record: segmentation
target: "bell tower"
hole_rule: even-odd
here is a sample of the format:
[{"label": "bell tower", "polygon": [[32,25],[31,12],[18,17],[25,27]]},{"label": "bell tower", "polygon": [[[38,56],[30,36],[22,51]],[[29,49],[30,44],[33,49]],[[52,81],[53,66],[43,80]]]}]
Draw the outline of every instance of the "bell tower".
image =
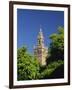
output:
[{"label": "bell tower", "polygon": [[37,45],[38,46],[34,47],[34,54],[38,59],[40,64],[42,65],[46,65],[46,59],[48,51],[48,47],[47,49],[44,45],[44,38],[41,26],[40,29],[37,39]]}]

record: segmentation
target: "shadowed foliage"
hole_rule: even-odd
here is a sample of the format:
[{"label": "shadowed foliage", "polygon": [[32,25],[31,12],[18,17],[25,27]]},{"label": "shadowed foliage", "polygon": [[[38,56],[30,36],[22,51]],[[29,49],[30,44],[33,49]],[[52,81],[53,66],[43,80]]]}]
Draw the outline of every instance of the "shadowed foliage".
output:
[{"label": "shadowed foliage", "polygon": [[59,60],[64,60],[64,28],[63,27],[59,27],[58,30],[57,34],[54,34],[50,35],[50,36],[51,41],[48,53],[47,64],[49,64],[51,62]]}]

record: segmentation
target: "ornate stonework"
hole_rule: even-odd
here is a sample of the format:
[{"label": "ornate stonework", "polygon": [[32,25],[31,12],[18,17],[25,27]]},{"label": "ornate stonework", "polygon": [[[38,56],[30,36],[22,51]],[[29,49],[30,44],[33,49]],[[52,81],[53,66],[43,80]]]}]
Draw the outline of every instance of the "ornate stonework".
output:
[{"label": "ornate stonework", "polygon": [[34,54],[38,59],[40,64],[42,65],[46,65],[46,59],[48,51],[48,47],[47,49],[44,44],[44,39],[42,29],[40,27],[40,31],[37,38],[37,46],[34,47]]}]

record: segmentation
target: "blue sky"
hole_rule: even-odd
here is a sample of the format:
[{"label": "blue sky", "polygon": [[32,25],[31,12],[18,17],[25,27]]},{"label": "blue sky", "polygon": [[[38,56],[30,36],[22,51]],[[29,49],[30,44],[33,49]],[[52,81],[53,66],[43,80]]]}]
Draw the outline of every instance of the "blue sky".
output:
[{"label": "blue sky", "polygon": [[49,46],[50,42],[49,36],[53,33],[57,33],[57,28],[60,26],[64,26],[64,12],[62,11],[56,11],[42,10],[36,10],[22,9],[17,9],[17,48],[19,48],[25,45],[30,53],[33,53],[33,48],[37,43],[37,37],[40,29],[40,25],[41,25],[44,37],[44,40],[45,46]]}]

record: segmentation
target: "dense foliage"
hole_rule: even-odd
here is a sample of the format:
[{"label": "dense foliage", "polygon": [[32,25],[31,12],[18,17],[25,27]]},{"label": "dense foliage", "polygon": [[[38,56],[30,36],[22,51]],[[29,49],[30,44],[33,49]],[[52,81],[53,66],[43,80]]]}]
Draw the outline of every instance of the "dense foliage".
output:
[{"label": "dense foliage", "polygon": [[63,27],[59,27],[58,30],[58,32],[54,34],[50,35],[51,42],[50,45],[48,54],[47,63],[49,63],[53,61],[62,60],[64,60],[64,28]]},{"label": "dense foliage", "polygon": [[47,65],[45,66],[41,66],[38,61],[36,57],[32,55],[31,55],[27,52],[27,48],[26,47],[22,47],[17,50],[17,80],[28,80],[39,79],[43,79],[58,78],[63,78],[64,76],[64,29],[63,27],[59,27],[58,30],[58,32],[54,34],[50,35],[51,42],[50,44],[50,48],[49,46],[48,50]]},{"label": "dense foliage", "polygon": [[35,57],[30,55],[31,54],[28,54],[25,47],[21,47],[23,48],[18,49],[18,55],[17,59],[18,59],[17,65],[18,69],[17,72],[18,70],[17,74],[18,72],[18,80],[24,80],[37,79],[39,76],[39,65],[38,61]]},{"label": "dense foliage", "polygon": [[[43,72],[41,72],[41,77],[40,77],[41,79],[47,79],[48,78],[49,79],[49,78],[54,78],[57,77],[56,75],[55,76],[53,76],[54,71],[56,71],[57,68],[58,68],[64,64],[62,60],[58,60],[58,61],[51,62],[50,64],[48,64],[48,66],[43,70]],[[63,68],[62,68],[63,69]],[[63,70],[62,70],[63,71]],[[61,74],[61,73],[60,73]],[[60,76],[61,76],[61,75]]]}]

